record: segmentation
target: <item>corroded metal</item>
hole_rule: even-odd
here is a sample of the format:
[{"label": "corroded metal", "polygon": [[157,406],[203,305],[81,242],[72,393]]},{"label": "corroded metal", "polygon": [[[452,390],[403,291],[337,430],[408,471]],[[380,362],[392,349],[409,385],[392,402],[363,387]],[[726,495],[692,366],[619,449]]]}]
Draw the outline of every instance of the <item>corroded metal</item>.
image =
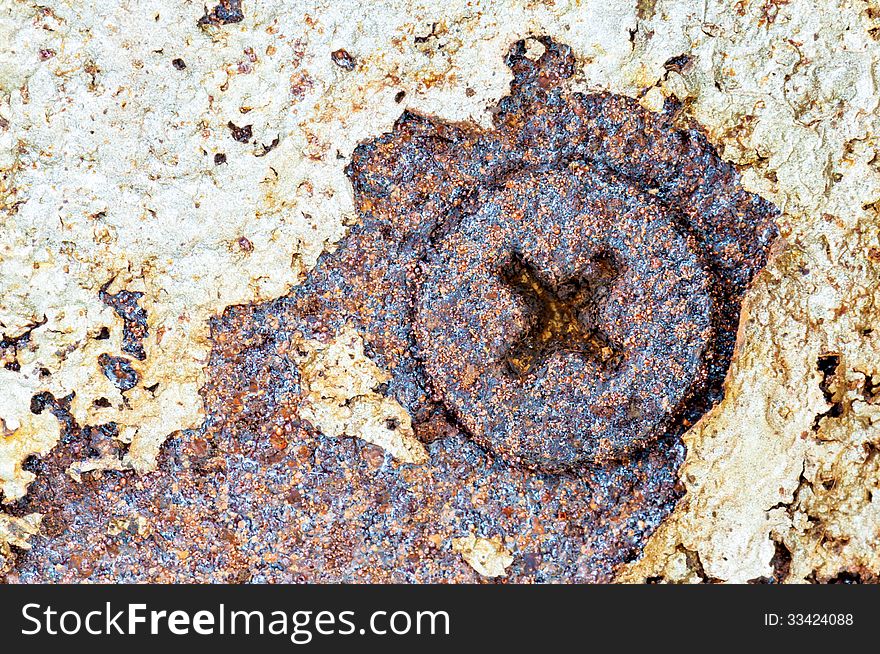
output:
[{"label": "corroded metal", "polygon": [[123,321],[123,335],[122,350],[137,359],[143,360],[147,357],[143,344],[149,333],[147,322],[148,318],[147,313],[138,303],[144,293],[128,291],[124,289],[114,294],[106,292],[111,282],[107,282],[102,288],[99,295],[102,301],[108,306],[112,308]]},{"label": "corroded metal", "polygon": [[[499,102],[494,130],[451,124],[406,111],[391,131],[356,148],[349,170],[360,222],[290,295],[265,304],[229,307],[212,325],[214,347],[203,392],[208,419],[201,430],[171,438],[156,473],[137,479],[114,473],[76,485],[62,472],[72,459],[90,456],[80,427],[68,423],[64,444],[34,466],[39,474],[29,496],[12,507],[15,513],[43,512],[52,535],[21,558],[15,579],[465,581],[476,575],[450,547],[451,538],[469,533],[506,538],[515,556],[506,579],[513,581],[608,581],[620,564],[635,557],[682,493],[675,474],[684,457],[680,434],[718,400],[733,350],[741,300],[774,238],[774,207],[741,189],[735,169],[721,161],[697,129],[677,127],[675,106],[655,116],[620,95],[575,95],[564,88],[575,67],[570,49],[544,38],[544,55],[533,62],[519,42],[507,57],[514,76],[510,95]],[[400,465],[373,444],[324,436],[298,414],[304,396],[295,357],[302,338],[331,341],[347,325],[363,335],[367,353],[392,379],[377,389],[405,406],[430,457],[424,465]],[[124,530],[106,532],[108,520],[137,515]]]},{"label": "corroded metal", "polygon": [[244,14],[241,5],[241,0],[221,0],[209,11],[205,7],[205,13],[198,21],[198,25],[210,25],[221,26],[241,22],[244,18]]},{"label": "corroded metal", "polygon": [[[709,276],[701,266],[695,245],[675,228],[669,209],[604,168],[565,163],[560,169],[532,171],[512,175],[426,257],[427,279],[419,290],[416,323],[417,352],[441,400],[475,440],[511,461],[550,471],[619,459],[656,438],[706,380],[705,364],[713,334]],[[532,268],[540,295],[553,295],[540,306],[519,294],[505,271],[524,262]],[[523,348],[530,365],[511,365],[511,355],[523,359]],[[570,326],[555,335],[554,321]]]}]

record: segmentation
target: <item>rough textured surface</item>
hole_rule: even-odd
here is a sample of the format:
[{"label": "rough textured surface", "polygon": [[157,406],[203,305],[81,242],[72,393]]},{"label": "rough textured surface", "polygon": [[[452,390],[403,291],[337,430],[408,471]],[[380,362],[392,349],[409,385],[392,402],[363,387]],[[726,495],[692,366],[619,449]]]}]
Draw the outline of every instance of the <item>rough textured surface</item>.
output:
[{"label": "rough textured surface", "polygon": [[20,518],[0,514],[0,573],[6,573],[11,569],[14,562],[12,547],[24,550],[30,549],[29,539],[39,533],[39,529],[42,516],[38,514],[30,514]]},{"label": "rough textured surface", "polygon": [[[625,580],[871,580],[880,572],[876,409],[880,364],[877,289],[880,113],[877,90],[880,11],[875,2],[682,2],[514,4],[399,3],[367,8],[315,3],[241,2],[242,20],[216,25],[201,3],[154,1],[134,11],[124,3],[104,3],[99,13],[72,2],[0,0],[0,321],[4,343],[30,333],[18,348],[3,347],[0,375],[0,475],[6,516],[47,513],[26,554],[14,542],[9,551],[18,563],[7,579],[128,578],[146,541],[155,559],[139,579],[264,579],[276,575],[332,578],[357,555],[375,578],[382,566],[376,553],[320,550],[313,530],[341,530],[356,508],[345,503],[348,487],[370,483],[363,471],[340,476],[317,498],[297,497],[292,479],[337,457],[345,469],[366,456],[382,471],[382,450],[350,440],[293,432],[271,442],[232,443],[223,452],[191,431],[205,419],[200,394],[209,350],[208,319],[229,304],[265,301],[286,294],[356,219],[344,167],[358,142],[389,130],[404,107],[448,120],[472,119],[485,128],[510,79],[502,57],[512,41],[542,33],[574,46],[578,59],[574,88],[624,94],[657,111],[674,95],[724,157],[741,166],[744,186],[782,207],[783,244],[748,297],[724,401],[683,437],[689,452],[680,476],[684,495],[637,562],[620,573]],[[273,511],[237,499],[257,479],[289,498],[297,523],[277,538],[296,550],[276,555],[255,540],[278,526]],[[101,297],[136,292],[147,319],[143,361],[124,350],[126,320]],[[100,356],[129,356],[141,383],[123,394],[97,364]],[[436,570],[472,573],[448,542],[457,528],[413,546],[437,550]],[[521,556],[522,569],[540,569],[539,579],[572,579],[570,572]],[[463,525],[479,500],[478,484],[469,488],[475,501],[441,508]],[[468,461],[469,444],[442,440],[452,461]],[[172,478],[190,465],[207,470],[202,479],[177,485]],[[77,517],[77,506],[101,497],[90,524]],[[45,411],[31,412],[33,395],[51,393]],[[331,52],[349,52],[352,70],[335,63]],[[196,496],[217,506],[205,515]],[[96,551],[83,562],[82,540]],[[511,551],[527,551],[529,538]]]},{"label": "rough textured surface", "polygon": [[298,340],[293,345],[294,361],[299,373],[303,396],[299,401],[299,414],[314,427],[331,436],[355,436],[381,447],[396,459],[406,463],[421,464],[427,461],[428,456],[424,446],[415,436],[409,413],[395,400],[375,391],[392,378],[364,354],[363,340],[354,329],[344,328],[341,334],[327,345],[317,341]]},{"label": "rough textured surface", "polygon": [[471,534],[465,537],[453,539],[452,546],[454,551],[459,552],[468,564],[482,576],[491,578],[503,576],[513,560],[513,556],[502,544],[497,536],[491,539],[477,538]]},{"label": "rough textured surface", "polygon": [[[468,129],[406,112],[388,133],[359,145],[349,167],[360,220],[332,253],[322,256],[309,277],[288,296],[266,304],[230,307],[213,323],[214,348],[205,389],[208,435],[216,442],[266,440],[274,433],[314,428],[334,437],[346,432],[378,444],[373,429],[351,423],[370,387],[361,387],[347,402],[331,401],[324,416],[314,411],[316,378],[338,379],[341,360],[316,371],[301,341],[327,342],[322,351],[342,351],[352,332],[362,334],[371,358],[389,373],[373,396],[405,408],[413,423],[377,416],[391,431],[418,435],[429,446],[418,461],[427,469],[416,474],[401,468],[365,487],[352,487],[346,499],[358,505],[395,488],[397,475],[429,474],[434,483],[409,487],[411,498],[393,500],[390,511],[372,518],[370,532],[322,533],[324,548],[362,551],[373,543],[388,554],[383,562],[417,580],[427,578],[430,551],[393,555],[396,525],[407,523],[406,542],[449,531],[439,505],[477,476],[491,475],[493,490],[466,522],[454,515],[450,529],[513,537],[520,560],[539,559],[570,580],[609,580],[618,564],[631,558],[677,498],[678,435],[716,401],[732,351],[741,294],[763,262],[774,231],[772,206],[740,189],[734,169],[720,161],[696,130],[676,129],[671,112],[654,117],[632,100],[615,96],[570,94],[563,87],[575,68],[569,47],[542,38],[540,57],[528,58],[525,41],[514,44],[506,60],[514,73],[510,95],[501,100],[493,130]],[[570,318],[611,351],[606,355],[577,347],[570,333],[559,334],[529,370],[511,369],[510,359],[524,360],[521,348],[541,349],[528,332],[561,320],[531,306],[516,288],[526,270],[561,311],[578,312],[589,299],[595,315]],[[438,455],[449,443],[471,438],[486,454],[463,474]],[[308,498],[320,491],[324,477],[303,478],[296,490]],[[509,580],[544,579],[519,565],[510,568]],[[541,498],[526,499],[533,482],[545,485]],[[344,470],[328,463],[324,474],[337,478]],[[361,574],[357,558],[345,575]],[[458,579],[451,568],[441,578]],[[571,557],[578,548],[590,556]]]}]

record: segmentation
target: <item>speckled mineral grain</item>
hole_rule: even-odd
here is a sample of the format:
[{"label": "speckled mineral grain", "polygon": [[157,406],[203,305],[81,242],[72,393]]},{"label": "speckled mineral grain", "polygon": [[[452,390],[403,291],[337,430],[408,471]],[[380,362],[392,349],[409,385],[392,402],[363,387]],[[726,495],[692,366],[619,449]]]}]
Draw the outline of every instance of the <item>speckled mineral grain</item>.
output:
[{"label": "speckled mineral grain", "polygon": [[[880,6],[875,2],[636,2],[320,4],[261,0],[204,4],[170,0],[129,4],[0,0],[0,572],[7,581],[265,581],[320,580],[425,581],[874,581],[880,572],[880,352],[878,282],[880,268]],[[695,130],[733,170],[743,190],[773,204],[777,238],[764,271],[738,289],[736,346],[720,371],[725,387],[670,439],[651,433],[637,452],[593,459],[582,473],[547,471],[514,442],[499,442],[429,383],[442,412],[402,392],[391,340],[376,343],[374,325],[346,323],[307,332],[273,309],[300,297],[336,254],[371,222],[346,173],[359,145],[391,132],[404,111],[470,134],[492,129],[514,74],[504,61],[511,45],[522,40],[522,61],[539,62],[549,42],[569,45],[574,59],[562,92],[625,97],[659,120],[674,106],[676,126]],[[255,328],[237,332],[221,328],[235,318]]]}]

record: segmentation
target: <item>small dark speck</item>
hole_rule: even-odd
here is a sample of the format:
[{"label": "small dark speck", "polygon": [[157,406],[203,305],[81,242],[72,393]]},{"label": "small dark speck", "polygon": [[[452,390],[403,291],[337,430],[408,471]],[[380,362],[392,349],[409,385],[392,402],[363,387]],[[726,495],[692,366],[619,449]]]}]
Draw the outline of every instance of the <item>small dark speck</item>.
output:
[{"label": "small dark speck", "polygon": [[232,136],[235,140],[244,143],[248,143],[253,136],[252,125],[247,125],[243,127],[239,127],[230,121],[227,126],[231,130]]},{"label": "small dark speck", "polygon": [[214,156],[214,161],[215,165],[217,165],[226,164],[227,160],[225,153],[216,153]]},{"label": "small dark speck", "polygon": [[406,94],[404,90],[399,90],[395,95],[394,99],[396,103],[400,103],[404,98]]},{"label": "small dark speck", "polygon": [[468,87],[465,89],[465,93],[466,97],[472,97],[476,95],[476,91],[472,88]]},{"label": "small dark speck", "polygon": [[180,58],[176,58],[172,60],[172,64],[175,69],[179,70],[183,70],[187,67],[185,62]]},{"label": "small dark speck", "polygon": [[334,64],[345,70],[350,71],[354,70],[355,66],[355,60],[345,49],[340,49],[331,53],[331,58]]}]

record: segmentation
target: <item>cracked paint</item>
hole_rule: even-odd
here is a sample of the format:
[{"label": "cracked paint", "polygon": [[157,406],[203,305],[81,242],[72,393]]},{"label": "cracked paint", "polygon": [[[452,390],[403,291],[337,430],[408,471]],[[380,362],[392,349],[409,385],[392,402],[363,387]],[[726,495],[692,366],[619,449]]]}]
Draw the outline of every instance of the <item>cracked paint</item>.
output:
[{"label": "cracked paint", "polygon": [[[53,549],[60,527],[28,520],[25,503],[38,475],[33,464],[61,448],[59,419],[30,409],[34,394],[70,397],[69,413],[82,427],[116,423],[121,456],[105,454],[64,463],[88,485],[110,469],[137,478],[156,469],[158,458],[204,422],[201,389],[209,353],[209,319],[230,304],[267,301],[287,293],[356,220],[344,168],[358,142],[389,129],[404,108],[485,127],[511,79],[501,57],[515,40],[542,33],[572,45],[578,57],[575,89],[626,94],[657,111],[667,96],[676,97],[726,159],[740,166],[745,187],[780,206],[782,242],[746,300],[724,401],[684,436],[688,454],[679,474],[685,493],[637,560],[619,569],[619,581],[875,580],[879,573],[878,434],[880,223],[880,7],[876,2],[690,3],[674,0],[597,3],[456,3],[390,2],[381,8],[257,0],[245,4],[241,21],[198,27],[206,7],[172,0],[155,0],[134,13],[123,3],[106,2],[98,13],[75,2],[0,0],[0,328],[3,339],[16,338],[39,323],[14,357],[19,370],[0,368],[0,524],[20,526],[0,532],[1,567],[35,565]],[[147,319],[138,384],[123,394],[103,373],[98,358],[124,356],[126,320],[100,299],[106,293],[136,292]],[[345,433],[372,428],[371,418],[335,416]],[[335,63],[331,54],[342,49],[357,63],[353,71]],[[228,123],[253,130],[247,143],[231,137]],[[337,390],[315,404],[331,418]],[[822,372],[818,363],[831,354],[840,358],[833,373]],[[71,581],[98,573],[70,567]],[[390,409],[371,395],[376,414]]]}]

